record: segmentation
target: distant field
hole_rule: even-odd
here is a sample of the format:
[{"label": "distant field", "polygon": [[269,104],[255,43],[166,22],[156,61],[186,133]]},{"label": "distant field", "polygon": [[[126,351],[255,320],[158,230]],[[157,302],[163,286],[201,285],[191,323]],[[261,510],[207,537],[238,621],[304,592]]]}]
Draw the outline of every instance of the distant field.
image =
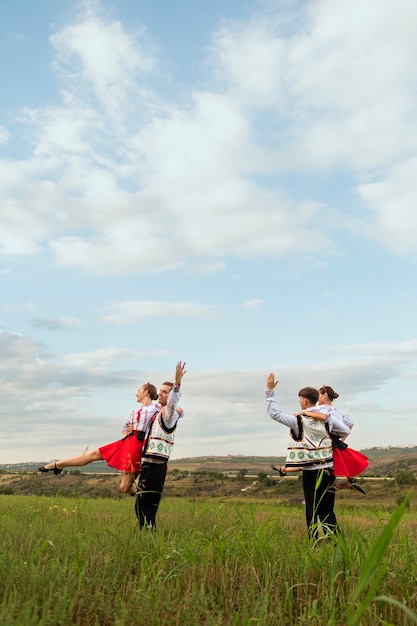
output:
[{"label": "distant field", "polygon": [[[213,498],[247,500],[260,498],[302,507],[303,497],[301,481],[299,477],[291,477],[281,478],[271,471],[269,475],[263,472],[257,474],[241,476],[236,472],[197,471],[181,470],[176,467],[169,467],[164,493],[164,497],[195,498]],[[119,493],[120,474],[65,472],[58,476],[40,474],[39,472],[16,472],[0,473],[0,494],[13,495],[125,499],[132,501],[132,497]],[[352,490],[346,490],[338,492],[337,501],[349,507],[363,506],[392,509],[410,488],[414,494],[417,485],[401,485],[394,479],[359,479],[366,492],[365,496]]]}]

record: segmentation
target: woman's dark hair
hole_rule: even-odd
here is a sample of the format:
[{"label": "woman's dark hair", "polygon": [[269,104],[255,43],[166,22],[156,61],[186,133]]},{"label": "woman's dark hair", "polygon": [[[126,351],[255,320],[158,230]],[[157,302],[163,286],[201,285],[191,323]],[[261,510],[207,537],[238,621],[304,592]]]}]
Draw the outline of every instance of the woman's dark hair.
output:
[{"label": "woman's dark hair", "polygon": [[148,382],[144,385],[144,387],[148,393],[151,398],[151,400],[157,400],[158,398],[158,393],[156,387],[152,384]]},{"label": "woman's dark hair", "polygon": [[330,401],[332,401],[338,398],[340,394],[336,393],[332,387],[323,385],[319,390],[319,392],[323,394],[325,393],[327,394]]}]

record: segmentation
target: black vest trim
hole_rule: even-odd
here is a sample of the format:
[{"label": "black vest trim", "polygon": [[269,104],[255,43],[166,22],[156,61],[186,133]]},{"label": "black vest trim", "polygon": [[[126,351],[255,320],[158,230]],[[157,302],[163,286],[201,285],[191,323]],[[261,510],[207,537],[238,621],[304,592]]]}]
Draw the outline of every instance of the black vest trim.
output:
[{"label": "black vest trim", "polygon": [[300,415],[297,416],[298,431],[298,435],[292,428],[290,431],[291,437],[296,441],[301,441],[303,438],[303,425],[302,420]]}]

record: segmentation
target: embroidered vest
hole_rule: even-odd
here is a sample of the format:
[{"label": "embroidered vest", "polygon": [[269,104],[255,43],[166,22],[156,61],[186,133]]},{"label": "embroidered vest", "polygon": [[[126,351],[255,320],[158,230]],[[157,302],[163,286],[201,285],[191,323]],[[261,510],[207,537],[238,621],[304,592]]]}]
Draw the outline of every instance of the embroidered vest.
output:
[{"label": "embroidered vest", "polygon": [[309,466],[333,461],[332,441],[328,432],[327,425],[321,421],[303,416],[298,416],[298,433],[291,429],[291,438],[288,444],[287,451],[286,467]]},{"label": "embroidered vest", "polygon": [[168,428],[164,422],[160,411],[153,419],[150,428],[143,456],[145,459],[150,457],[156,459],[167,462],[171,454],[174,444],[174,437],[177,424],[175,424],[172,428]]}]

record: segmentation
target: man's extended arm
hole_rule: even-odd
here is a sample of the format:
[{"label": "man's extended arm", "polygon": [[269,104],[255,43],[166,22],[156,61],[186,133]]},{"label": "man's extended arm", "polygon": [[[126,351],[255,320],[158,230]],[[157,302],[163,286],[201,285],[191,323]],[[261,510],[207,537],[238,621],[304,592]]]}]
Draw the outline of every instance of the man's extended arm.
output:
[{"label": "man's extended arm", "polygon": [[297,429],[298,425],[297,419],[294,415],[290,415],[282,412],[279,408],[276,401],[274,393],[275,388],[279,381],[275,381],[275,377],[273,373],[270,373],[267,379],[267,384],[266,399],[267,411],[269,416],[276,421],[281,423],[287,426],[292,429]]},{"label": "man's extended arm", "polygon": [[176,407],[181,397],[181,393],[180,389],[181,381],[186,372],[185,369],[185,362],[180,362],[177,363],[175,375],[175,384],[168,397],[167,402],[165,414],[163,417],[165,425],[169,428],[172,428],[182,414],[176,411]]}]

